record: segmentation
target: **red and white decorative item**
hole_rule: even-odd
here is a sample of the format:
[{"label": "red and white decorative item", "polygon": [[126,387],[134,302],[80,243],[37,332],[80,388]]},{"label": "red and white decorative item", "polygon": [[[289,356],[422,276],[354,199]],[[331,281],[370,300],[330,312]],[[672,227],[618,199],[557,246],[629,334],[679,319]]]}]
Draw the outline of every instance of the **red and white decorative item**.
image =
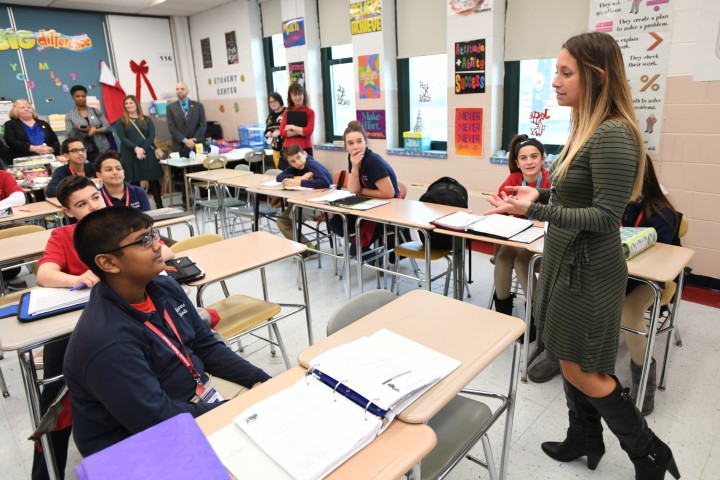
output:
[{"label": "red and white decorative item", "polygon": [[123,115],[123,103],[126,93],[115,76],[104,61],[100,61],[100,79],[105,115],[109,123],[111,124]]},{"label": "red and white decorative item", "polygon": [[142,60],[139,64],[131,60],[130,65],[131,70],[136,76],[136,97],[141,101],[141,78],[145,83],[153,100],[157,100],[155,92],[147,76],[149,69],[146,60]]}]

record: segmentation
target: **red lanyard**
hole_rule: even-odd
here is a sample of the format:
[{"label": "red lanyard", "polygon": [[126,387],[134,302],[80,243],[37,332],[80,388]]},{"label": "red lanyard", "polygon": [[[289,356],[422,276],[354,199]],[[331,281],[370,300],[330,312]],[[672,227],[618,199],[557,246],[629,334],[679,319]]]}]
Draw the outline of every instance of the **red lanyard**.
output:
[{"label": "red lanyard", "polygon": [[641,211],[635,223],[635,227],[639,227],[640,224],[643,218],[643,212]]},{"label": "red lanyard", "polygon": [[[109,207],[113,205],[112,201],[110,197],[107,193],[105,187],[103,187],[101,191]],[[126,186],[125,193],[125,199],[126,197],[125,205],[126,207],[130,205],[129,198],[129,187]]]},{"label": "red lanyard", "polygon": [[148,321],[144,322],[146,326],[158,336],[171,350],[185,367],[192,375],[198,386],[198,390],[202,391],[203,389],[200,375],[194,368],[191,358],[180,337],[174,324],[166,310],[164,313],[164,317],[178,340],[181,344],[185,353],[184,355],[160,330]]}]

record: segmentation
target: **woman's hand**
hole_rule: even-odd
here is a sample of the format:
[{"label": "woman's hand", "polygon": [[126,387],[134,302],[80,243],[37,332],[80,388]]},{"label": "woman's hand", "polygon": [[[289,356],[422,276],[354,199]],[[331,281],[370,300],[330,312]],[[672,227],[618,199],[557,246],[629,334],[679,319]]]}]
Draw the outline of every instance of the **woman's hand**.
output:
[{"label": "woman's hand", "polygon": [[286,125],[285,130],[285,136],[288,137],[301,136],[302,134],[302,129],[293,125]]},{"label": "woman's hand", "polygon": [[89,136],[93,136],[96,133],[97,129],[96,127],[92,126],[90,126],[87,132],[88,137]]},{"label": "woman's hand", "polygon": [[525,186],[505,186],[506,192],[501,192],[500,196],[496,194],[485,198],[494,208],[483,213],[483,215],[495,214],[496,213],[502,214],[525,215],[531,204],[539,199],[539,193],[536,188]]},{"label": "woman's hand", "polygon": [[146,154],[145,150],[141,147],[137,146],[134,150],[137,159],[142,160],[146,158]]}]

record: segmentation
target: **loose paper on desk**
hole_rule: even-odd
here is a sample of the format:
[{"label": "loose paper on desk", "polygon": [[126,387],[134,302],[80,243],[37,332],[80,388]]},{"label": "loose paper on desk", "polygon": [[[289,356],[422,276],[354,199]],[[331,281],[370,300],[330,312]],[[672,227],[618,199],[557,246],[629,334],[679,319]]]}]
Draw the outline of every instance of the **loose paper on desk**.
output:
[{"label": "loose paper on desk", "polygon": [[86,303],[89,299],[91,288],[84,288],[75,291],[71,291],[67,288],[37,288],[31,290],[28,310],[28,315],[37,315],[57,310],[63,308]]},{"label": "loose paper on desk", "polygon": [[286,186],[283,182],[279,182],[275,180],[271,180],[260,184],[259,189],[278,190],[289,190],[306,191],[310,191],[315,190],[311,187],[295,186]]},{"label": "loose paper on desk", "polygon": [[355,194],[346,190],[339,190],[320,196],[309,199],[307,200],[310,202],[322,204],[327,204],[334,201],[349,197],[356,195]]},{"label": "loose paper on desk", "polygon": [[[430,349],[388,330],[382,330],[370,336],[342,345],[320,355],[311,361],[316,372],[300,380],[293,386],[257,403],[236,417],[235,422],[256,444],[294,478],[303,479],[320,478],[333,470],[383,431],[395,415],[460,365],[459,361]],[[368,405],[359,405],[344,396],[348,388],[371,401],[374,405],[388,412],[384,419],[372,414]],[[318,371],[339,381],[340,385],[333,389],[318,379]]]}]

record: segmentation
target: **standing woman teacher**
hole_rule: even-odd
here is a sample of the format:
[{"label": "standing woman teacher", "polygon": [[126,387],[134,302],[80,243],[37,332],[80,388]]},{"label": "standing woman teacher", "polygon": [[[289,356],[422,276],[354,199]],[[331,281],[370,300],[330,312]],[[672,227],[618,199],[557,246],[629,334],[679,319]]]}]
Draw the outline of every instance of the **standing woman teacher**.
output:
[{"label": "standing woman teacher", "polygon": [[163,175],[163,171],[156,156],[154,147],[155,135],[155,128],[151,118],[144,115],[138,99],[133,95],[127,95],[124,100],[123,107],[123,115],[113,124],[121,144],[120,149],[122,166],[125,172],[126,181],[136,186],[140,186],[140,181],[144,180],[148,181],[150,192],[153,196],[157,208],[163,208],[160,180]]},{"label": "standing woman teacher", "polygon": [[[315,121],[315,111],[308,106],[306,92],[303,86],[298,83],[294,83],[289,86],[288,91],[287,109],[281,120],[280,127],[280,135],[284,136],[284,141],[283,145],[285,148],[293,144],[298,144],[308,155],[313,156],[313,149],[312,136],[314,131]],[[300,115],[293,114],[293,117],[297,116],[299,120],[289,119],[288,112],[300,112]]]},{"label": "standing woman teacher", "polygon": [[110,145],[107,135],[111,133],[111,128],[106,118],[100,110],[87,106],[87,89],[81,85],[76,85],[71,88],[70,92],[76,107],[67,113],[65,120],[67,137],[77,138],[81,139],[85,145],[88,160],[93,163],[99,154],[104,152],[110,149]]},{"label": "standing woman teacher", "polygon": [[543,442],[542,450],[554,460],[568,462],[587,455],[589,469],[595,469],[604,452],[602,417],[634,464],[637,479],[662,479],[667,471],[679,479],[679,473],[670,448],[653,433],[614,373],[621,316],[627,280],[627,266],[622,253],[619,232],[620,220],[628,201],[639,199],[646,165],[643,139],[638,127],[620,48],[611,35],[594,32],[571,37],[563,46],[557,58],[557,75],[553,83],[559,105],[573,108],[569,141],[550,170],[552,189],[538,189],[528,186],[506,187],[507,192],[492,197],[493,213],[520,214],[550,223],[545,240],[543,264],[533,311],[547,349],[560,360],[570,424],[564,442]]}]

